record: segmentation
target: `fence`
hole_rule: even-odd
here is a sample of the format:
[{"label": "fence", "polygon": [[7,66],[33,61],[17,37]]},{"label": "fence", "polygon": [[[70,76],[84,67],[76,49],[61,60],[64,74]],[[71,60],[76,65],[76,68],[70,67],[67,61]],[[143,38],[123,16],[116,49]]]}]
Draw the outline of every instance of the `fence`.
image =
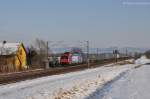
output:
[{"label": "fence", "polygon": [[6,55],[8,56],[2,55],[4,56],[0,56],[0,72],[9,72],[18,71],[16,70],[15,61],[15,57],[12,55]]}]

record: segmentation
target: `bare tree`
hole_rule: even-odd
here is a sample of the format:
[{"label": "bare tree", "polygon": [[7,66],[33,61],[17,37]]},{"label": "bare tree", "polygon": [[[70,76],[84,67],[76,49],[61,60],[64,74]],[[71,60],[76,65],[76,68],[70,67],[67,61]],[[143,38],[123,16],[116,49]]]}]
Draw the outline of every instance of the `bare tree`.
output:
[{"label": "bare tree", "polygon": [[27,62],[30,67],[33,67],[31,66],[35,64],[32,64],[38,60],[36,59],[38,54],[37,53],[35,48],[31,45],[31,46],[26,49],[28,50],[27,53],[28,51],[27,56]]},{"label": "bare tree", "polygon": [[149,50],[144,53],[148,59],[149,57],[150,59],[150,50]]},{"label": "bare tree", "polygon": [[43,63],[46,59],[47,61],[47,50],[48,50],[46,41],[45,41],[41,39],[38,39],[38,37],[35,41],[35,45],[36,51],[38,55],[37,57],[39,62],[42,67],[43,65]]}]

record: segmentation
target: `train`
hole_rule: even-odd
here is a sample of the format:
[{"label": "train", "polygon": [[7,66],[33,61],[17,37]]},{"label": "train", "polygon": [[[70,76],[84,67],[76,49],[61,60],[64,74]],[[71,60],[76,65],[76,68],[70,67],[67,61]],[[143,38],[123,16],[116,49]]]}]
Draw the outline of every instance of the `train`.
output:
[{"label": "train", "polygon": [[82,50],[78,49],[79,48],[76,48],[72,49],[72,50],[68,52],[64,52],[60,57],[60,64],[63,65],[68,65],[71,64],[69,65],[74,64],[80,64],[84,62],[85,60],[84,54],[83,54]]},{"label": "train", "polygon": [[71,64],[78,64],[83,63],[83,56],[81,54],[77,53],[66,52],[62,54],[60,58],[60,64],[64,65]]},{"label": "train", "polygon": [[[68,51],[63,51],[65,52],[61,54],[60,57],[59,62],[60,66],[63,65],[71,65],[78,64],[87,63],[88,59],[87,61],[87,53],[84,52],[83,54],[83,51],[79,48],[72,48],[72,49]],[[127,58],[125,54],[122,54],[118,52],[119,53],[114,54],[116,53],[102,53],[98,54],[96,53],[92,53],[88,54],[89,62],[92,63],[100,62],[104,60],[112,60],[117,59],[115,60],[119,59],[118,60],[122,59]]]}]

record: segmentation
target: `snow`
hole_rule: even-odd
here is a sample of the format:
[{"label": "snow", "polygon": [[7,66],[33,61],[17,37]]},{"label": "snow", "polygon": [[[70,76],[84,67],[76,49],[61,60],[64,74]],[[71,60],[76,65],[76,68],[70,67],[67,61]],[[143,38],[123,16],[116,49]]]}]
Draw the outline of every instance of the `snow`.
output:
[{"label": "snow", "polygon": [[141,56],[141,58],[137,59],[135,62],[135,64],[143,65],[144,64],[150,63],[150,59],[147,59],[146,56]]},{"label": "snow", "polygon": [[135,64],[117,65],[110,64],[102,67],[97,68],[89,69],[82,71],[75,72],[64,74],[51,76],[43,77],[36,79],[24,81],[6,85],[1,85],[0,88],[0,99],[82,99],[92,97],[94,97],[93,93],[97,92],[97,90],[102,88],[107,84],[111,82],[115,79],[119,77],[124,73],[130,70],[131,69],[135,66],[137,66]]},{"label": "snow", "polygon": [[103,88],[96,91],[94,95],[91,97],[88,98],[91,99],[150,99],[150,93],[149,95],[150,89],[149,83],[150,81],[150,65],[143,65],[142,67],[134,69],[132,69],[128,71],[118,79],[117,79],[113,82],[110,83]]},{"label": "snow", "polygon": [[1,41],[0,46],[0,50],[1,48],[0,53],[0,55],[5,55],[16,54],[17,51],[20,44],[21,43],[7,43],[3,44]]}]

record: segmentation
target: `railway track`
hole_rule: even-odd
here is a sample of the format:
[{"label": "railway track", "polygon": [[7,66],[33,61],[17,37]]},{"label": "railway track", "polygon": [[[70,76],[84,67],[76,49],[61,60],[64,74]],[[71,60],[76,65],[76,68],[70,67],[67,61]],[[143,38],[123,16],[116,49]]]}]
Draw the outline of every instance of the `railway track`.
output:
[{"label": "railway track", "polygon": [[[66,73],[71,72],[82,70],[87,69],[87,68],[93,68],[101,66],[115,62],[117,60],[112,59],[104,59],[106,60],[102,60],[96,63],[92,63],[91,62],[90,67],[87,66],[87,64],[77,65],[79,66],[74,66],[62,67],[56,68],[44,69],[32,70],[21,72],[11,73],[5,74],[1,74],[0,77],[0,84],[2,85],[6,84],[13,83],[26,80],[32,79],[40,77],[49,76],[53,75]],[[119,59],[118,60],[119,61],[125,60],[128,58],[121,58]]]}]

